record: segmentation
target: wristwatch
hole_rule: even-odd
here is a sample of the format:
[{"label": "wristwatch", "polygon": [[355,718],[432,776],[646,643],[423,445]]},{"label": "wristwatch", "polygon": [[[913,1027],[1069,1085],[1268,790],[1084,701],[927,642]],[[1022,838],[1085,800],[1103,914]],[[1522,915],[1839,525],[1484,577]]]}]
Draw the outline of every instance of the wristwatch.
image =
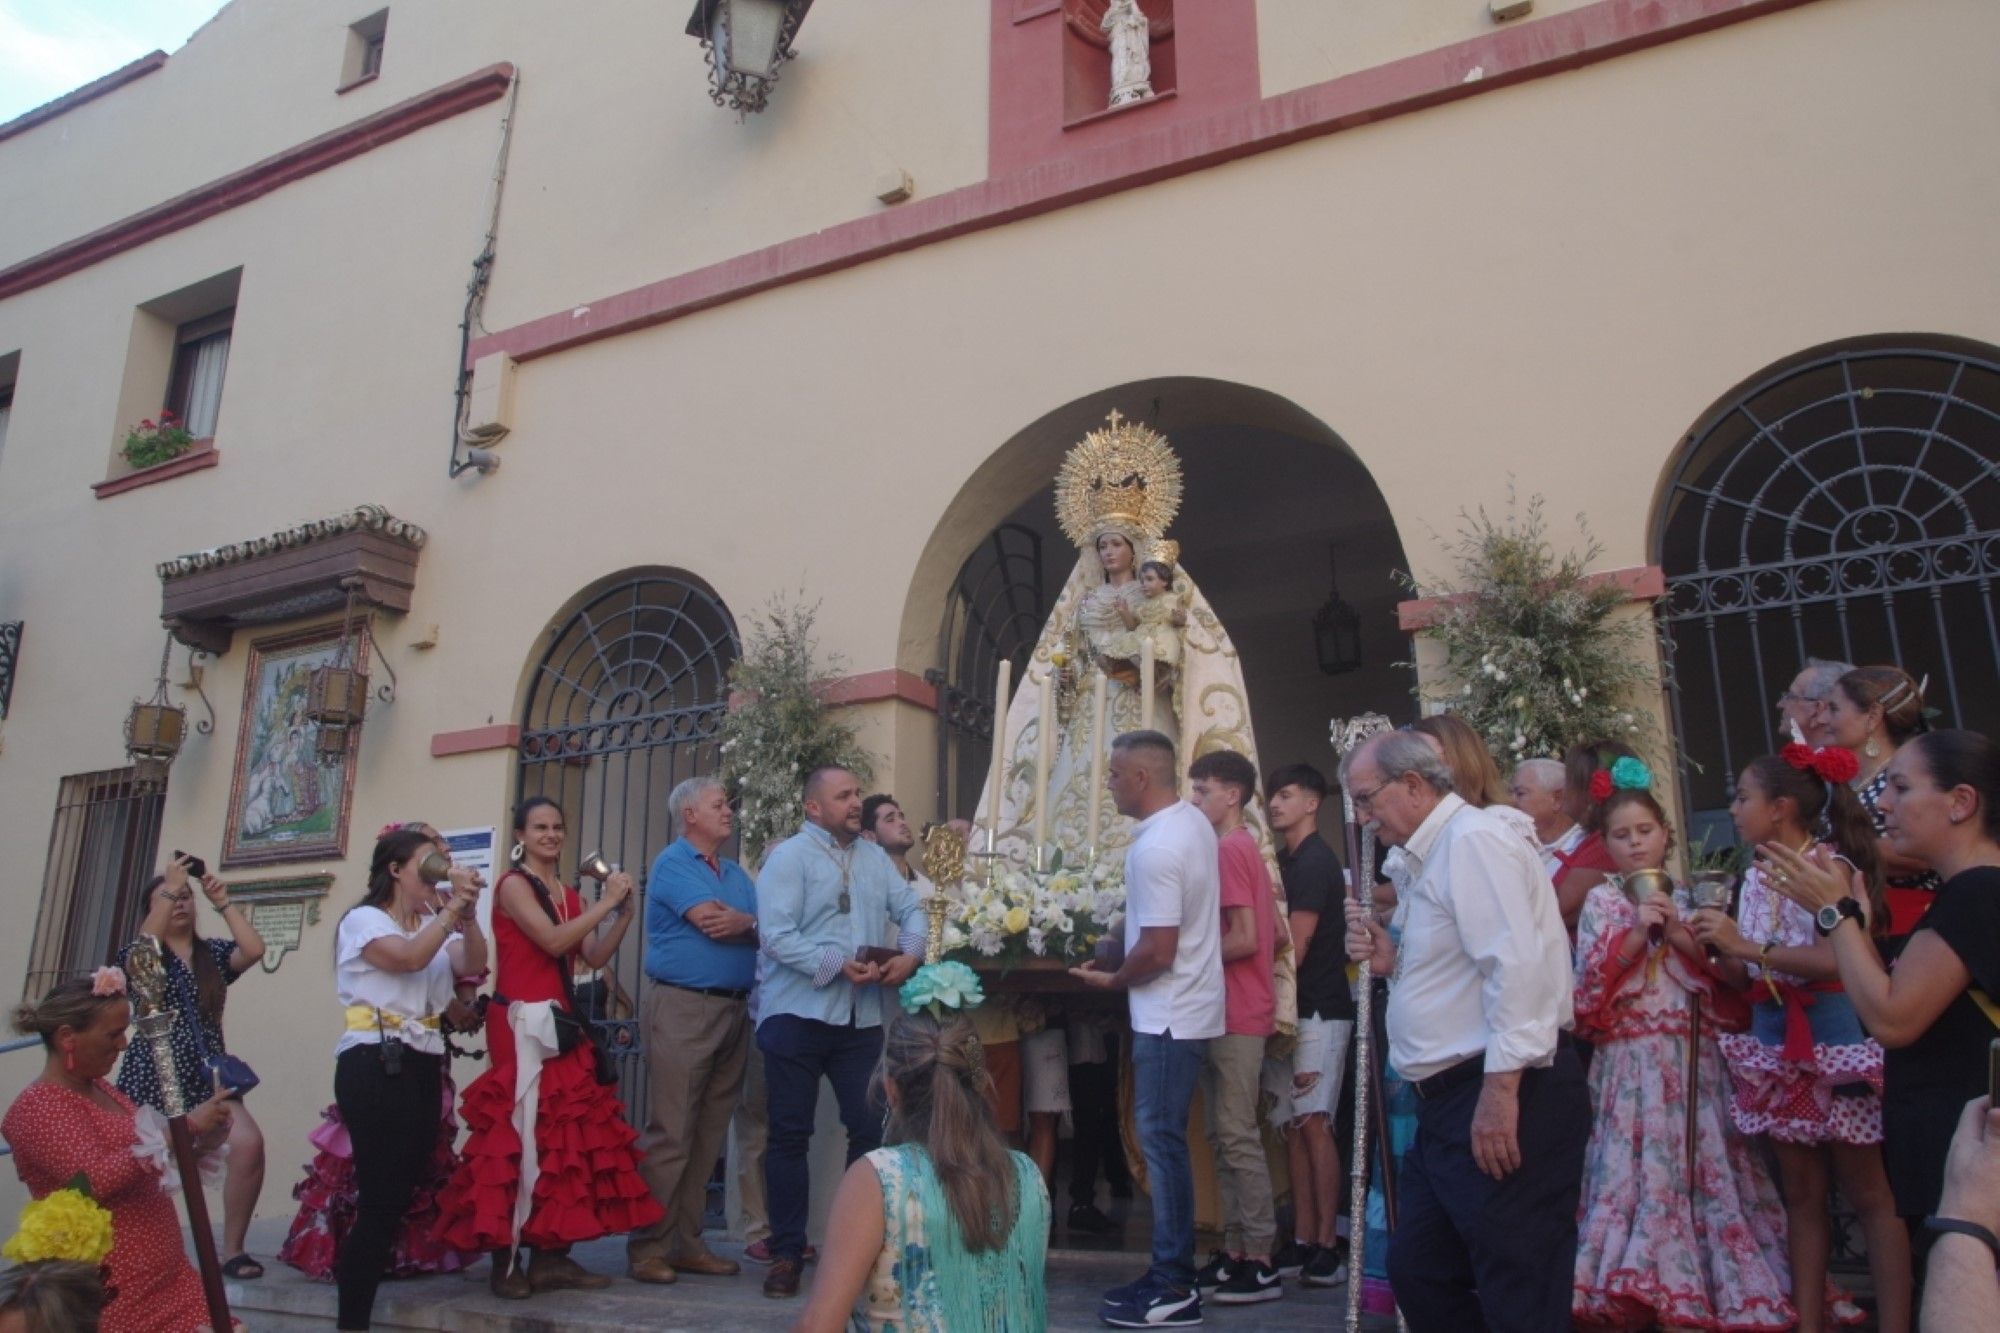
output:
[{"label": "wristwatch", "polygon": [[1830,935],[1841,923],[1842,919],[1853,919],[1858,924],[1864,921],[1864,914],[1860,904],[1853,897],[1846,897],[1833,904],[1820,908],[1815,916],[1815,923],[1818,933],[1823,937]]}]

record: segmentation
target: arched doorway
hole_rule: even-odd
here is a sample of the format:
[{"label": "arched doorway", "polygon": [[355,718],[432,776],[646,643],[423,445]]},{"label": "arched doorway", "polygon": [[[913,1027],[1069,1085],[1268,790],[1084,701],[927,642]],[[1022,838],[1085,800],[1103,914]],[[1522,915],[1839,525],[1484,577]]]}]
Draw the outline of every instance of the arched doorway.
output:
[{"label": "arched doorway", "polygon": [[1707,822],[1728,842],[1725,808],[1742,764],[1781,745],[1774,702],[1807,657],[1863,664],[1893,662],[1928,680],[1939,724],[1993,732],[2000,723],[2000,697],[1989,686],[2000,665],[2000,632],[1991,597],[2000,569],[2000,348],[1945,337],[1892,335],[1815,348],[1761,372],[1718,401],[1689,434],[1657,511],[1655,557],[1668,579],[1659,614],[1667,645],[1677,743],[1686,765],[1695,836]]},{"label": "arched doorway", "polygon": [[[1226,381],[1177,377],[1135,382],[1089,395],[1047,413],[996,449],[961,489],[931,540],[904,615],[914,640],[922,625],[939,626],[929,676],[940,692],[937,810],[946,815],[971,815],[990,761],[994,668],[1003,656],[1021,666],[1078,554],[1054,521],[1053,480],[1067,450],[1114,408],[1165,433],[1183,462],[1185,503],[1169,534],[1241,653],[1262,767],[1308,761],[1333,776],[1328,719],[1373,708],[1401,721],[1415,715],[1410,642],[1397,627],[1398,572],[1409,567],[1393,518],[1364,463],[1334,431],[1292,402],[1265,390]],[[1358,669],[1328,675],[1317,657],[1313,619],[1330,598],[1329,550],[1338,558],[1338,596],[1361,616],[1363,661]]]},{"label": "arched doorway", "polygon": [[[727,607],[704,582],[680,570],[628,570],[594,585],[549,624],[528,680],[521,722],[516,800],[546,794],[563,808],[567,830],[564,874],[592,851],[633,873],[643,883],[651,860],[672,838],[667,798],[676,782],[718,768],[716,739],[728,702],[728,672],[741,652],[737,631]],[[598,1012],[621,1053],[622,1094],[634,1117],[644,1117],[643,1040],[637,1023]],[[642,982],[644,931],[628,931],[612,969],[625,993],[637,1002]]]}]

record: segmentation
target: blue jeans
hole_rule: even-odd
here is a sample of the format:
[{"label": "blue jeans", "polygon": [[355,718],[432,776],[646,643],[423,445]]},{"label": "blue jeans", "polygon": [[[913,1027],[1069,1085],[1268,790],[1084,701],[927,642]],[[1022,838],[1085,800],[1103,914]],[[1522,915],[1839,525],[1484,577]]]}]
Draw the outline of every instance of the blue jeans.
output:
[{"label": "blue jeans", "polygon": [[764,1056],[768,1122],[765,1176],[771,1234],[768,1245],[773,1255],[797,1260],[802,1257],[809,1206],[809,1146],[815,1122],[820,1079],[832,1082],[847,1135],[847,1164],[881,1146],[884,1106],[868,1098],[869,1082],[882,1053],[883,1028],[838,1026],[789,1014],[775,1014],[760,1022],[756,1041]]},{"label": "blue jeans", "polygon": [[1187,1130],[1193,1097],[1205,1062],[1207,1042],[1134,1032],[1132,1042],[1136,1122],[1141,1151],[1146,1164],[1153,1206],[1151,1277],[1184,1291],[1194,1283],[1194,1194]]}]

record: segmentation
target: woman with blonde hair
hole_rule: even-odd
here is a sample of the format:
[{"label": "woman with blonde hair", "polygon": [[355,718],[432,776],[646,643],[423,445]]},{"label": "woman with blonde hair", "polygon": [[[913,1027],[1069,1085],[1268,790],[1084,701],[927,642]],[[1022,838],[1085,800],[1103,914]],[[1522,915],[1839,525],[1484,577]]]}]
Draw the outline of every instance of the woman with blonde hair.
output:
[{"label": "woman with blonde hair", "polygon": [[[889,1109],[885,1145],[850,1166],[834,1202],[827,1246],[805,1310],[793,1327],[802,1333],[894,1329],[902,1333],[958,1333],[1039,1330],[1048,1324],[1044,1280],[1050,1205],[1040,1172],[1030,1157],[1006,1148],[984,1094],[989,1078],[971,1019],[933,998],[935,967],[971,973],[956,963],[920,969],[899,997],[909,1013],[889,1023],[875,1085]],[[972,1005],[980,1000],[976,981],[953,993]]]}]

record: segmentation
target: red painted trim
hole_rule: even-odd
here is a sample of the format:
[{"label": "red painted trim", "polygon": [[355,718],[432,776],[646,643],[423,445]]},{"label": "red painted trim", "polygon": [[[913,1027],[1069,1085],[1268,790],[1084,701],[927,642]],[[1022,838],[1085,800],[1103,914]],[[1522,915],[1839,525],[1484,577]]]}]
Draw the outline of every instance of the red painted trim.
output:
[{"label": "red painted trim", "polygon": [[295,146],[86,235],[71,240],[0,271],[0,299],[19,294],[246,203],[420,129],[502,97],[513,79],[514,66],[501,62]]},{"label": "red painted trim", "polygon": [[[785,285],[1060,209],[1334,132],[1566,70],[1808,3],[1815,0],[1601,0],[1592,6],[1495,30],[1479,38],[1244,106],[930,197],[515,325],[473,341],[466,365],[497,351],[524,361],[666,322]],[[1465,74],[1482,67],[1484,77],[1467,84]]]},{"label": "red painted trim", "polygon": [[168,61],[165,51],[155,50],[110,73],[26,112],[0,125],[0,141],[10,138],[100,97],[159,69]]},{"label": "red painted trim", "polygon": [[934,712],[937,706],[936,689],[919,676],[899,669],[883,669],[849,676],[830,682],[826,687],[825,698],[828,704],[835,706],[850,706],[896,699]]},{"label": "red painted trim", "polygon": [[202,441],[190,447],[188,451],[174,458],[128,474],[91,484],[97,499],[103,499],[219,465],[219,451],[210,442]]},{"label": "red painted trim", "polygon": [[520,741],[520,726],[512,724],[493,724],[461,730],[433,734],[430,750],[433,758],[503,749],[517,749]]},{"label": "red painted trim", "polygon": [[[1664,571],[1660,566],[1647,565],[1602,572],[1585,576],[1584,583],[1591,587],[1613,584],[1621,586],[1630,601],[1653,601],[1665,595],[1666,587]],[[1398,604],[1399,629],[1409,633],[1419,633],[1431,627],[1445,608],[1460,597],[1408,599]]]}]

